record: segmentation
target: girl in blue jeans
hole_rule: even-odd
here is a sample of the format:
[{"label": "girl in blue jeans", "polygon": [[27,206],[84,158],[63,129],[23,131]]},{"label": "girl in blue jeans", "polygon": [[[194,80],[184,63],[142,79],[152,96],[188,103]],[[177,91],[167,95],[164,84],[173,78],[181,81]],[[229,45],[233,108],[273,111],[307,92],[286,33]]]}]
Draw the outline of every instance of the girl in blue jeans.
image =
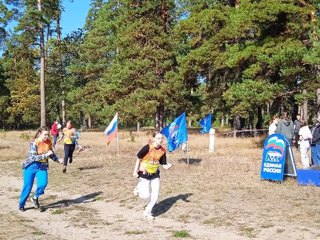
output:
[{"label": "girl in blue jeans", "polygon": [[42,127],[38,129],[38,130],[33,141],[31,141],[30,146],[29,152],[26,160],[22,162],[23,174],[23,186],[19,202],[19,211],[25,211],[25,204],[29,196],[32,189],[35,177],[37,180],[37,188],[32,199],[35,209],[40,207],[38,197],[43,194],[48,182],[48,175],[47,171],[48,169],[48,159],[51,158],[54,162],[59,162],[57,155],[52,151],[52,145],[51,141],[49,137],[49,131],[46,127]]}]

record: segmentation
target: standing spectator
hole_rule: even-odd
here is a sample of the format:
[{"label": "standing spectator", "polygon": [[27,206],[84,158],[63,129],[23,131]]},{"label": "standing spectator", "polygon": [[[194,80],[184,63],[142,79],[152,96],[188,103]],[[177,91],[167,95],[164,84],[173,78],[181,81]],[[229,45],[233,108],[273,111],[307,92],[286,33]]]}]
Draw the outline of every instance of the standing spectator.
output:
[{"label": "standing spectator", "polygon": [[289,119],[287,112],[284,112],[282,115],[281,119],[278,124],[277,126],[276,133],[279,133],[285,136],[285,137],[288,141],[291,146],[291,143],[294,138],[294,130],[293,123],[291,119]]},{"label": "standing spectator", "polygon": [[55,120],[51,127],[50,133],[53,138],[53,148],[55,148],[56,143],[59,136],[59,129],[58,125],[59,127],[59,124],[61,129],[61,126],[58,121],[59,120]]},{"label": "standing spectator", "polygon": [[277,127],[279,120],[279,119],[278,115],[274,115],[271,122],[270,123],[268,135],[272,135],[272,134],[276,133]]},{"label": "standing spectator", "polygon": [[295,147],[297,148],[299,147],[298,143],[299,139],[299,132],[301,125],[301,115],[299,114],[297,114],[296,119],[294,122],[294,133],[295,143]]},{"label": "standing spectator", "polygon": [[314,119],[314,125],[311,132],[312,133],[311,150],[312,165],[319,166],[320,166],[320,114],[317,119]]},{"label": "standing spectator", "polygon": [[308,153],[308,151],[310,147],[310,142],[312,138],[312,134],[308,126],[304,120],[301,120],[301,127],[298,134],[299,134],[300,145],[301,161],[304,169],[310,167],[310,163]]},{"label": "standing spectator", "polygon": [[281,119],[278,124],[277,128],[276,133],[282,134],[286,139],[286,154],[285,167],[284,171],[287,172],[289,171],[289,167],[288,163],[290,158],[293,161],[294,158],[291,146],[294,138],[294,134],[293,123],[291,119],[289,119],[287,111],[286,113],[285,111],[282,115]]},{"label": "standing spectator", "polygon": [[66,127],[63,129],[61,138],[59,139],[59,143],[63,138],[64,140],[64,156],[63,169],[63,173],[66,173],[68,161],[69,158],[69,163],[72,163],[73,161],[73,152],[74,152],[78,136],[76,129],[73,126],[71,121],[70,120],[66,122]]}]

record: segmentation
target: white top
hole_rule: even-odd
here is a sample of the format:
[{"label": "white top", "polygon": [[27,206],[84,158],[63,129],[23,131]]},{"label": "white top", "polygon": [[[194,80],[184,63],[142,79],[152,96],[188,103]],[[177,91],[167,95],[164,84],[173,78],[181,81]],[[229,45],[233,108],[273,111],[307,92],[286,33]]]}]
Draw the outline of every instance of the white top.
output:
[{"label": "white top", "polygon": [[302,140],[307,140],[312,139],[312,134],[308,126],[305,126],[301,128],[300,127],[299,134],[301,136]]},{"label": "white top", "polygon": [[272,123],[271,123],[269,127],[269,131],[268,134],[270,135],[276,133],[277,126],[274,122]]}]

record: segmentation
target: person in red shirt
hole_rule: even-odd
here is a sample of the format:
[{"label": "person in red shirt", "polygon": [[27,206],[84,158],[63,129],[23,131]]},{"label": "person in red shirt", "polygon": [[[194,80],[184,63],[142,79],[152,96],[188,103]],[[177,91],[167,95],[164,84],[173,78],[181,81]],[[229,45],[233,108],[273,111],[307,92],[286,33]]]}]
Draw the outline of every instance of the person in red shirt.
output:
[{"label": "person in red shirt", "polygon": [[59,136],[59,130],[61,127],[61,126],[58,121],[59,120],[55,120],[51,127],[50,134],[52,135],[53,139],[53,145],[51,145],[55,148],[56,143]]}]

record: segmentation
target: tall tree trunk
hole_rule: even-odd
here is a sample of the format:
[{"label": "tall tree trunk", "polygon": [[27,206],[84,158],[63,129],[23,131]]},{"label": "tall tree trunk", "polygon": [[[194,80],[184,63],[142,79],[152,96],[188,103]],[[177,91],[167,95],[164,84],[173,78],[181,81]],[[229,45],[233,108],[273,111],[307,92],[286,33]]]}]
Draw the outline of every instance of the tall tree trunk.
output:
[{"label": "tall tree trunk", "polygon": [[79,111],[79,118],[80,126],[81,130],[85,125],[84,122],[85,124],[85,116],[83,112],[84,111]]},{"label": "tall tree trunk", "polygon": [[65,103],[65,99],[64,101],[65,96],[65,92],[63,91],[62,90],[62,95],[63,99],[61,103],[62,113],[62,122],[64,126],[66,123],[66,118]]},{"label": "tall tree trunk", "polygon": [[263,123],[262,114],[262,110],[261,106],[256,110],[258,110],[257,115],[257,120],[256,129],[262,129],[262,121]]},{"label": "tall tree trunk", "polygon": [[[320,114],[320,88],[318,88],[316,93],[317,97],[317,116],[319,116]],[[311,13],[311,20],[312,22],[316,22],[318,19],[316,15],[316,11],[314,10],[312,10]],[[316,28],[314,28],[313,32],[314,42],[318,42],[319,38]],[[319,78],[320,76],[320,65],[316,65],[315,67],[316,71],[316,77]],[[316,45],[314,44],[313,44],[314,46]]]},{"label": "tall tree trunk", "polygon": [[249,129],[252,130],[254,126],[254,115],[251,111],[249,114]]},{"label": "tall tree trunk", "polygon": [[165,120],[164,115],[164,105],[161,101],[158,107],[157,105],[155,120],[155,129],[158,131],[163,129]]},{"label": "tall tree trunk", "polygon": [[92,126],[92,119],[90,113],[88,116],[88,128],[90,128],[91,130]]},{"label": "tall tree trunk", "polygon": [[[318,88],[317,91],[317,115],[320,116],[320,88]],[[318,77],[320,77],[320,73],[318,73]]]},{"label": "tall tree trunk", "polygon": [[[44,36],[44,32],[42,18],[39,24],[40,30],[40,56],[41,60],[40,69],[40,88],[41,108],[41,126],[45,126],[46,124],[46,111],[45,92],[45,55]],[[38,10],[42,15],[42,7],[41,0],[38,0]]]},{"label": "tall tree trunk", "polygon": [[304,89],[302,93],[303,93],[304,99],[304,101],[301,108],[301,118],[305,120],[308,124],[308,100],[306,94],[307,96],[307,90]]},{"label": "tall tree trunk", "polygon": [[[60,74],[60,79],[62,84],[64,81],[64,73],[62,56],[61,41],[61,28],[60,24],[61,16],[60,5],[59,7],[56,18],[57,24],[56,28],[57,34],[57,39],[59,48],[60,66],[60,70],[59,68]],[[65,97],[64,90],[62,91],[62,95],[63,99],[61,101],[62,122],[64,125],[66,122],[66,114],[65,101]],[[61,85],[64,86],[64,84]]]}]

